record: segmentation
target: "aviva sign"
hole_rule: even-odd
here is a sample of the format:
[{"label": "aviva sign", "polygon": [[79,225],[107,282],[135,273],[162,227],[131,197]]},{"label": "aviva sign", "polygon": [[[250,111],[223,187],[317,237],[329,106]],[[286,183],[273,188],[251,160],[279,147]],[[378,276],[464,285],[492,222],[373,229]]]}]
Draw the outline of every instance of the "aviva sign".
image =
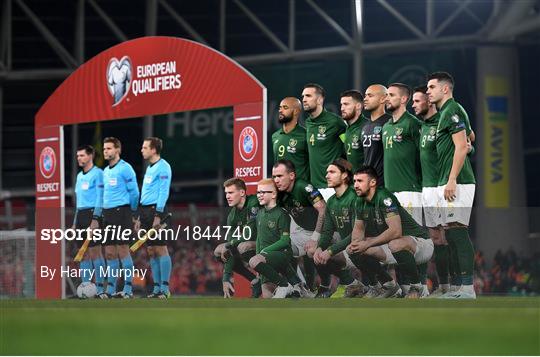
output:
[{"label": "aviva sign", "polygon": [[509,206],[510,176],[509,153],[510,149],[509,136],[509,84],[507,79],[502,77],[488,76],[485,79],[484,122],[484,131],[486,138],[484,145],[484,166],[485,188],[485,206],[489,208],[504,208]]}]

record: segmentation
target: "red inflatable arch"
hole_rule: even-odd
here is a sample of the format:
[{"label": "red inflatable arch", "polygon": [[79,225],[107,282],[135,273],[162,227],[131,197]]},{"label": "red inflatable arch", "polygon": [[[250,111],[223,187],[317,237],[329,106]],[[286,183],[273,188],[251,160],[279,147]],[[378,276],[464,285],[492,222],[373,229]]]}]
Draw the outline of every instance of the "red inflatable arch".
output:
[{"label": "red inflatable arch", "polygon": [[[53,244],[48,240],[42,240],[42,229],[63,229],[65,225],[63,211],[65,201],[63,125],[84,123],[221,107],[234,107],[234,175],[245,179],[252,193],[257,181],[266,176],[266,89],[255,77],[233,60],[211,48],[189,40],[169,37],[144,37],[119,44],[101,53],[84,64],[65,80],[48,99],[36,115],[35,127],[36,225],[36,298],[65,298],[63,279],[59,278],[59,267],[64,265],[64,242]],[[56,269],[55,277],[51,277],[47,269]]]}]

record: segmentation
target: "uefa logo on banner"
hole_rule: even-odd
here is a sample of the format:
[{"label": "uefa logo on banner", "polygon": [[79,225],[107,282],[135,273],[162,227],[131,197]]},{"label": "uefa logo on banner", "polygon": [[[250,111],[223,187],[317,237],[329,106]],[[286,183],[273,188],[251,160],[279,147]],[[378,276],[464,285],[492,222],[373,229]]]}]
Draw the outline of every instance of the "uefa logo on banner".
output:
[{"label": "uefa logo on banner", "polygon": [[40,171],[43,177],[47,179],[51,178],[54,174],[57,166],[57,161],[55,152],[52,148],[47,146],[47,147],[43,148],[40,154],[39,165]]},{"label": "uefa logo on banner", "polygon": [[115,106],[122,102],[124,98],[128,95],[132,81],[132,66],[130,58],[128,56],[124,56],[119,61],[116,57],[111,58],[107,67],[107,71],[106,73],[108,89],[114,101],[113,106]]},{"label": "uefa logo on banner", "polygon": [[240,134],[239,139],[239,151],[242,158],[246,161],[251,161],[255,157],[258,147],[258,140],[256,132],[253,128],[248,126],[243,129]]}]

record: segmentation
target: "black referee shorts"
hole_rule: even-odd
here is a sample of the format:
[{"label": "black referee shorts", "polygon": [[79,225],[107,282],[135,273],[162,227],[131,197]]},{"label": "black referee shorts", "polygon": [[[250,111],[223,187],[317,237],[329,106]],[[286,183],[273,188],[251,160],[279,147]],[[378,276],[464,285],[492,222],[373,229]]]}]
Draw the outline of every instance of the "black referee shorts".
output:
[{"label": "black referee shorts", "polygon": [[[135,239],[135,235],[133,231],[132,211],[128,205],[114,207],[116,208],[103,209],[103,226],[104,228],[103,233],[104,235],[108,226],[110,230],[107,234],[107,239],[103,245],[118,245],[131,244]],[[126,239],[122,241],[123,232],[129,229],[130,231],[131,235],[126,235]]]},{"label": "black referee shorts", "polygon": [[[93,216],[93,208],[77,210],[76,217],[76,222],[75,229],[79,230],[80,229],[86,229],[90,226]],[[99,246],[100,242],[95,240],[91,240],[88,246],[90,247]],[[79,246],[83,246],[84,240],[77,240]],[[98,228],[101,228],[101,223],[98,219]],[[82,236],[86,239],[86,234]]]},{"label": "black referee shorts", "polygon": [[[156,205],[141,205],[140,208],[140,216],[141,228],[147,231],[152,228],[152,224],[155,216],[156,210],[155,211]],[[148,239],[145,244],[148,246],[165,246],[167,242],[166,241],[166,237],[162,237],[159,235],[153,239]]]}]

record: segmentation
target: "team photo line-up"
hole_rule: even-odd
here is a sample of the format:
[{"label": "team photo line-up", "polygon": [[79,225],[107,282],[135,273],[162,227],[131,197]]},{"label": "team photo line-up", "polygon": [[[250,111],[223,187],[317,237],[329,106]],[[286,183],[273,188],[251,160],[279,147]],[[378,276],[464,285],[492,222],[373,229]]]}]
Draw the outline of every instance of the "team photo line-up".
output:
[{"label": "team photo line-up", "polygon": [[[307,83],[299,98],[285,97],[279,104],[279,122],[282,127],[272,134],[273,162],[272,177],[258,181],[256,195],[248,195],[246,184],[241,178],[227,179],[223,185],[227,204],[231,208],[227,218],[228,229],[225,242],[218,244],[214,251],[215,258],[223,263],[223,296],[227,298],[235,295],[234,272],[250,281],[252,297],[275,298],[295,297],[310,298],[347,297],[382,298],[400,297],[413,298],[434,297],[456,299],[475,299],[476,295],[473,284],[474,250],[468,231],[476,183],[469,156],[474,154],[474,134],[466,111],[453,98],[454,80],[448,72],[434,72],[428,76],[427,82],[413,89],[404,83],[369,85],[364,94],[357,90],[344,91],[340,97],[341,117],[324,109],[325,92],[321,84]],[[169,298],[171,263],[166,240],[150,234],[165,228],[171,215],[166,209],[172,175],[171,167],[161,156],[163,141],[155,136],[143,140],[141,153],[147,164],[140,193],[135,172],[130,164],[121,159],[121,142],[118,138],[108,137],[103,140],[103,155],[108,164],[103,170],[94,165],[95,150],[88,144],[77,149],[77,162],[82,169],[76,180],[76,212],[72,228],[96,230],[111,226],[148,233],[135,238],[101,241],[88,237],[80,248],[74,261],[80,261],[80,270],[93,273],[81,275],[82,285],[95,286],[95,291],[85,297],[108,298],[132,298],[132,274],[122,275],[121,271],[135,271],[131,254],[144,244],[147,249],[154,286],[149,298]],[[439,286],[431,293],[427,286],[427,263],[434,258]],[[117,280],[123,276],[123,289],[117,292]],[[305,127],[298,124],[303,111],[306,115]],[[413,115],[407,111],[407,104],[412,101]]]}]

